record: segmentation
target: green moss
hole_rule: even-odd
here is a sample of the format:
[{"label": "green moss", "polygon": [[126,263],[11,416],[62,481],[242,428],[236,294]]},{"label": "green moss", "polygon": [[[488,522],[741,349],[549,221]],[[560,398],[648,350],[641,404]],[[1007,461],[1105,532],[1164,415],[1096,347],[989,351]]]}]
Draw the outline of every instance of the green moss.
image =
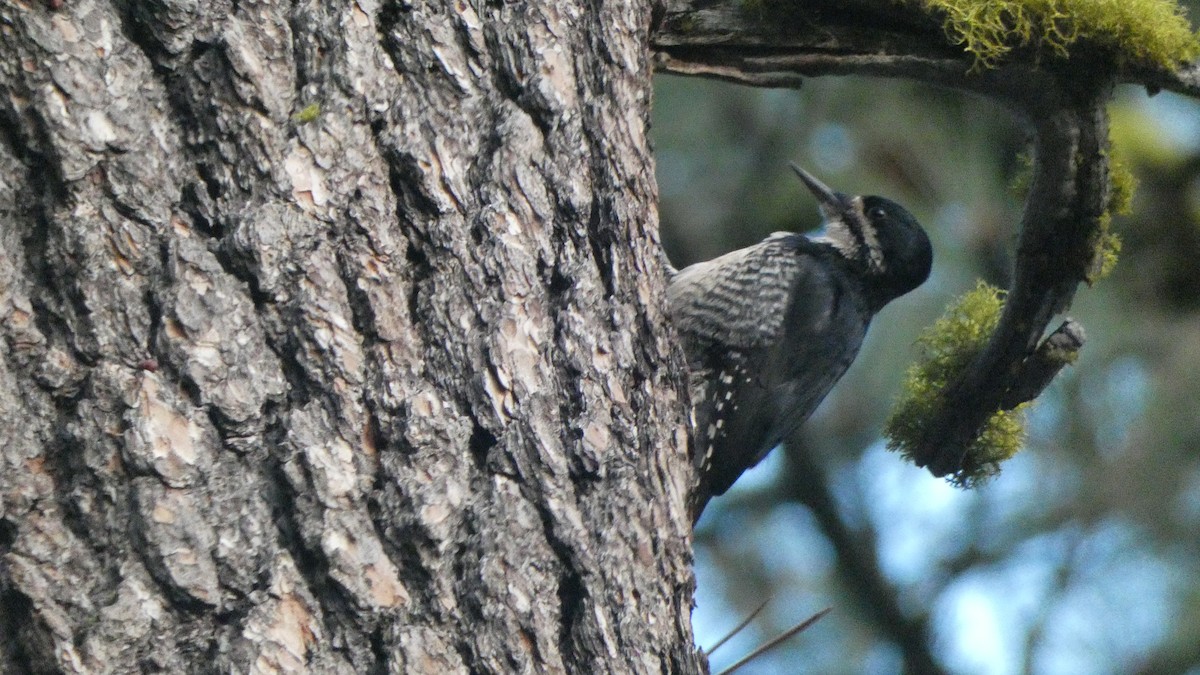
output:
[{"label": "green moss", "polygon": [[316,120],[320,116],[321,110],[319,103],[311,103],[293,115],[292,119],[299,124],[306,124]]},{"label": "green moss", "polygon": [[944,30],[951,43],[959,44],[975,57],[975,68],[993,68],[1013,48],[1031,46],[1041,51],[1066,56],[1068,47],[1082,38],[1112,50],[1121,62],[1172,68],[1200,55],[1200,39],[1192,30],[1182,9],[1173,0],[899,0],[910,4],[918,3],[925,9],[942,17]]},{"label": "green moss", "polygon": [[[941,397],[944,387],[962,372],[983,347],[998,322],[1004,304],[1004,291],[980,281],[976,288],[953,303],[942,317],[919,338],[918,344],[922,351],[921,357],[907,372],[901,395],[885,425],[889,448],[913,460],[936,409],[942,405]],[[997,411],[985,422],[978,437],[965,453],[961,470],[950,478],[953,483],[964,486],[977,485],[998,473],[1000,463],[1014,455],[1020,448],[1024,440],[1023,405],[1011,411]]]},{"label": "green moss", "polygon": [[1120,215],[1129,215],[1132,211],[1132,201],[1137,185],[1137,180],[1128,164],[1120,154],[1115,153],[1110,157],[1109,176],[1111,187],[1110,203],[1108,209],[1109,213]]},{"label": "green moss", "polygon": [[1092,285],[1108,276],[1117,263],[1121,249],[1121,239],[1111,228],[1113,214],[1128,215],[1132,212],[1132,203],[1137,181],[1129,167],[1119,153],[1112,153],[1109,164],[1110,199],[1107,211],[1100,217],[1092,242],[1094,254],[1085,279],[1088,284]]},{"label": "green moss", "polygon": [[1092,285],[1108,276],[1117,263],[1122,245],[1119,235],[1111,231],[1111,213],[1107,212],[1100,217],[1097,230],[1093,237],[1093,257],[1086,274],[1085,280],[1088,285]]}]

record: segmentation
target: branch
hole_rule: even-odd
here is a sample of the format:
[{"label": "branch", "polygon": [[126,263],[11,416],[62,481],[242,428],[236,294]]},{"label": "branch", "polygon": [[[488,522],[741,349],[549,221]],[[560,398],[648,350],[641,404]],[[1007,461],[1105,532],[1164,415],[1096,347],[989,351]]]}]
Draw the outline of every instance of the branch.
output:
[{"label": "branch", "polygon": [[835,549],[838,561],[837,569],[847,590],[877,630],[899,648],[903,655],[906,672],[941,675],[946,672],[937,662],[932,653],[928,616],[923,613],[914,615],[901,608],[898,589],[886,579],[879,562],[872,529],[868,526],[862,531],[854,531],[850,527],[832,492],[826,468],[814,455],[814,449],[804,441],[803,431],[798,431],[785,440],[788,462],[785,470],[787,479],[778,482],[783,498],[808,506],[817,520],[819,526]]},{"label": "branch", "polygon": [[1166,70],[1148,69],[1144,70],[1132,69],[1119,75],[1119,81],[1123,83],[1145,85],[1152,95],[1159,89],[1164,89],[1195,98],[1200,98],[1200,63],[1190,63],[1174,71]]},{"label": "branch", "polygon": [[1040,58],[1031,50],[1014,50],[996,69],[973,69],[973,58],[946,42],[940,26],[927,15],[894,3],[859,0],[831,5],[819,2],[802,4],[720,0],[716,3],[674,0],[668,2],[652,36],[657,68],[662,72],[719,78],[755,86],[798,87],[806,77],[848,74],[905,78],[984,95],[1008,107],[1031,125],[1035,141],[1033,176],[1021,223],[1013,280],[1002,317],[985,347],[956,380],[947,385],[914,459],[937,476],[955,474],[984,422],[996,411],[1010,409],[1037,396],[1085,342],[1081,325],[1070,320],[1043,341],[1050,321],[1069,307],[1080,281],[1084,281],[1096,253],[1101,221],[1110,199],[1107,153],[1108,123],[1105,108],[1116,82],[1134,82],[1200,96],[1200,66],[1190,66],[1177,72],[1119,68],[1102,51],[1082,43],[1074,46],[1071,58]]}]

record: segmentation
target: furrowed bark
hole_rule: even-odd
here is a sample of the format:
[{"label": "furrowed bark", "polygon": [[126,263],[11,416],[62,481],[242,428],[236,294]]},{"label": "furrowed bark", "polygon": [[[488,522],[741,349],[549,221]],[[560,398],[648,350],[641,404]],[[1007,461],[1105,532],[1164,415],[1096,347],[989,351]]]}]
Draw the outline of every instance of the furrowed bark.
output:
[{"label": "furrowed bark", "polygon": [[309,671],[318,672],[700,672],[691,638],[690,530],[685,505],[692,472],[686,454],[680,359],[662,326],[663,277],[646,125],[649,105],[648,3],[321,2],[0,2],[0,446],[0,671]]}]

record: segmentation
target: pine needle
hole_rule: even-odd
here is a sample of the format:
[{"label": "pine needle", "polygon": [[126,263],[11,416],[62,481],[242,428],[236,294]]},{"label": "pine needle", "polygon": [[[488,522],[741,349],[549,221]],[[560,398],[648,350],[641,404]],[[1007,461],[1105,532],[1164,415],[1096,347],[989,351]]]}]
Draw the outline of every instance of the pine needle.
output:
[{"label": "pine needle", "polygon": [[762,645],[723,671],[717,675],[728,675],[737,669],[769,651],[796,634],[805,630],[822,618],[831,611],[832,606],[819,612],[808,619],[789,629],[775,638]]},{"label": "pine needle", "polygon": [[760,614],[770,601],[770,597],[768,597],[739,624],[719,640],[711,647],[705,651],[706,656],[710,656],[714,652],[743,629],[755,618]]}]

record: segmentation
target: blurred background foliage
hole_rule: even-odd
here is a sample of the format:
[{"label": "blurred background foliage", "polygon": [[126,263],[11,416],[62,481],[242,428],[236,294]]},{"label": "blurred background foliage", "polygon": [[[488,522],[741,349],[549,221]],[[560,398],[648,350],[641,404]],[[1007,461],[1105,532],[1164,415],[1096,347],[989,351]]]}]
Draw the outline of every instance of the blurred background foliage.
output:
[{"label": "blurred background foliage", "polygon": [[1114,152],[1128,162],[1139,182],[1132,214],[1113,221],[1124,248],[1113,275],[1080,292],[1070,314],[1082,322],[1090,337],[1077,364],[1068,368],[1030,410],[1026,447],[990,482],[978,490],[960,491],[886,451],[880,433],[921,330],[980,278],[1006,287],[1023,197],[1014,190],[1028,146],[1025,129],[1009,112],[986,100],[902,81],[855,78],[813,78],[800,91],[755,89],[715,81],[661,76],[656,83],[654,127],[664,247],[678,267],[757,242],[774,230],[809,231],[820,225],[815,203],[786,167],[794,159],[840,192],[888,195],[907,206],[928,229],[935,248],[934,274],[922,288],[888,306],[875,321],[859,358],[790,448],[777,451],[709,507],[696,532],[697,605],[693,617],[699,646],[707,647],[767,597],[768,610],[711,658],[714,673],[784,629],[831,605],[835,610],[812,628],[738,673],[1189,673],[1200,673],[1200,103],[1170,94],[1122,88],[1111,106]]}]

